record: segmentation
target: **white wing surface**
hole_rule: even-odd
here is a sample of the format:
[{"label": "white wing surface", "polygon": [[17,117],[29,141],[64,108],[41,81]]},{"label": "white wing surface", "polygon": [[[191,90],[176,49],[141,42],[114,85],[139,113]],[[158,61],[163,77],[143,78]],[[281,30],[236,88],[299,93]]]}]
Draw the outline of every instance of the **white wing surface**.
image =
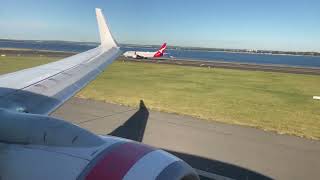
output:
[{"label": "white wing surface", "polygon": [[51,63],[3,75],[0,76],[0,108],[3,108],[16,111],[37,114],[41,114],[45,115],[50,113],[62,104],[91,81],[99,74],[120,55],[120,50],[112,36],[105,19],[100,9],[96,9],[96,14],[100,33],[101,45],[95,48],[85,52]]}]

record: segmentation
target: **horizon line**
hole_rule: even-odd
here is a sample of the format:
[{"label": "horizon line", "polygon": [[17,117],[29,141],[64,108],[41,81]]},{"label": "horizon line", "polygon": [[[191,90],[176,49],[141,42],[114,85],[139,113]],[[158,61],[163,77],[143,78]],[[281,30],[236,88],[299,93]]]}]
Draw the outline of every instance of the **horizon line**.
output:
[{"label": "horizon line", "polygon": [[[190,46],[172,45],[169,44],[168,47],[174,47],[191,48],[195,48],[210,49],[214,49],[233,50],[245,50],[264,51],[273,51],[286,52],[290,52],[307,53],[320,53],[320,51],[303,51],[285,50],[277,50],[265,49],[247,48],[224,48],[212,47]],[[52,42],[56,41],[63,42],[82,43],[91,43],[100,44],[100,42],[96,41],[85,41],[67,40],[52,40],[34,39],[26,39],[4,38],[0,38],[0,40],[4,40],[21,41],[45,41],[49,42],[52,41]],[[159,46],[159,44],[149,44],[131,43],[118,43],[121,44],[128,45],[147,46]]]}]

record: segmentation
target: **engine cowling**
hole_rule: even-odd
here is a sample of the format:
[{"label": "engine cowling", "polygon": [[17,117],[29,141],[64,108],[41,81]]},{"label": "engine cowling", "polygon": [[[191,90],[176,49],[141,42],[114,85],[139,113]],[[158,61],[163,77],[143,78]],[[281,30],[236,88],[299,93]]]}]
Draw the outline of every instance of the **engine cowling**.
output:
[{"label": "engine cowling", "polygon": [[125,180],[146,179],[169,180],[167,179],[178,180],[196,180],[199,178],[193,168],[178,158],[166,152],[143,144],[130,141],[120,141],[108,147],[97,156],[87,167],[80,176],[80,179],[90,180],[103,179],[123,179]]},{"label": "engine cowling", "polygon": [[198,180],[197,174],[188,164],[176,157],[164,151],[139,143],[130,140],[109,136],[98,136],[70,123],[52,117],[4,110],[0,109],[0,113],[2,118],[0,122],[0,179],[5,180],[14,179],[18,180],[23,179],[66,179],[103,180],[134,179],[181,180]]}]

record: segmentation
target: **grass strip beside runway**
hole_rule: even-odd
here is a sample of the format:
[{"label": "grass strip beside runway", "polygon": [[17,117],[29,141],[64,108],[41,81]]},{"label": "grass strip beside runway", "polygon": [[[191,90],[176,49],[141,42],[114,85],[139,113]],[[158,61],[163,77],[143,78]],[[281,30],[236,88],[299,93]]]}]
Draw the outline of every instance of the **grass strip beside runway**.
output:
[{"label": "grass strip beside runway", "polygon": [[221,69],[216,68],[212,69],[158,64],[130,63],[114,62],[107,71],[100,76],[86,88],[78,94],[79,97],[105,101],[120,104],[131,106],[136,106],[140,99],[144,99],[148,107],[155,110],[175,113],[189,115],[210,121],[218,121],[232,124],[245,125],[259,128],[270,131],[275,131],[279,133],[291,134],[316,139],[320,139],[320,101],[313,100],[311,96],[320,94],[320,76],[302,75],[283,73]]},{"label": "grass strip beside runway", "polygon": [[[270,131],[275,131],[282,134],[290,134],[315,139],[320,139],[320,101],[313,100],[311,96],[320,95],[320,76],[269,72],[234,70],[227,69],[191,67],[171,65],[125,62],[117,61],[110,66],[108,70],[101,75],[87,87],[78,94],[79,97],[104,101],[131,106],[137,106],[140,99],[144,99],[147,106],[152,109],[156,110],[181,114],[189,115],[210,121],[217,121],[232,124],[244,125],[258,128]],[[33,66],[55,60],[54,58],[38,57],[0,57],[0,73],[5,73]]]}]

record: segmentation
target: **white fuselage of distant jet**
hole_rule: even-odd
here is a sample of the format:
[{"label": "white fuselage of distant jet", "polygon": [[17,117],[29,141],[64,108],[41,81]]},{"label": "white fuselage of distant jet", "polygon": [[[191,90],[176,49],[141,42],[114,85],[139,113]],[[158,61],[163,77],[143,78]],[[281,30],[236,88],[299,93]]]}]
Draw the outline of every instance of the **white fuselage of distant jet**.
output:
[{"label": "white fuselage of distant jet", "polygon": [[128,51],[123,54],[126,57],[139,59],[140,58],[151,58],[162,57],[164,54],[167,47],[167,45],[165,42],[157,51],[153,52],[134,51]]},{"label": "white fuselage of distant jet", "polygon": [[134,58],[151,58],[155,57],[154,54],[155,56],[155,52],[150,52],[134,51],[128,51],[123,54],[125,57]]}]

